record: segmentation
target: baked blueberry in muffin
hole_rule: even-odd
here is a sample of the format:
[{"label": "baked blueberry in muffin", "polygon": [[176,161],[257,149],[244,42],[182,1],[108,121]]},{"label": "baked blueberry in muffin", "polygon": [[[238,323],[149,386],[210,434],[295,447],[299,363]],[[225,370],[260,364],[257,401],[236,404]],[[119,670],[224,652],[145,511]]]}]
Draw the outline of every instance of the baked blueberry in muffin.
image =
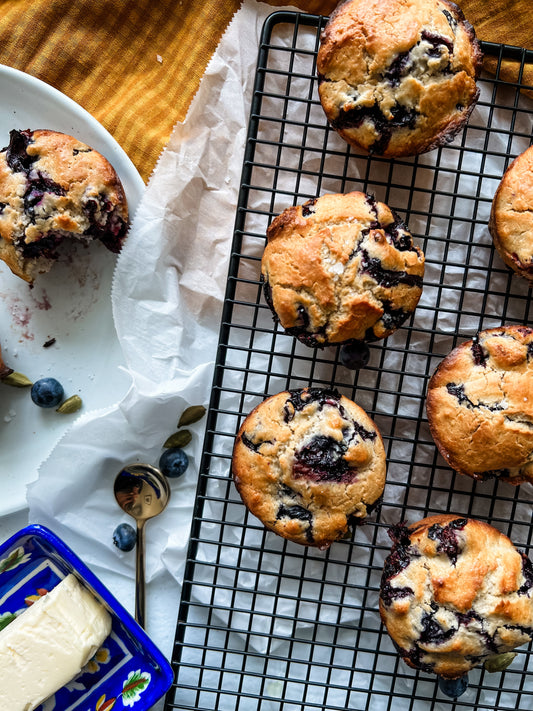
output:
[{"label": "baked blueberry in muffin", "polygon": [[533,284],[533,145],[516,158],[507,169],[501,181],[493,199],[489,224],[489,230],[493,239],[494,245],[504,262],[519,275],[523,277]]},{"label": "baked blueberry in muffin", "polygon": [[381,616],[389,634],[403,659],[409,666],[447,678],[459,678],[495,655],[502,654],[530,641],[533,635],[533,566],[525,554],[518,552],[510,540],[498,530],[484,522],[464,517],[447,514],[429,517],[409,526],[398,524],[388,531],[393,543],[382,573],[379,607]]},{"label": "baked blueberry in muffin", "polygon": [[366,152],[392,157],[414,155],[430,150],[451,141],[466,122],[479,96],[476,81],[481,69],[482,54],[473,29],[455,4],[446,0],[346,0],[333,12],[322,34],[317,61],[320,100],[330,125],[350,144]]},{"label": "baked blueberry in muffin", "polygon": [[344,194],[327,194],[298,206],[288,208],[273,220],[267,231],[267,243],[262,260],[262,276],[265,298],[284,329],[309,347],[321,347],[357,341],[372,341],[390,336],[413,312],[421,295],[424,270],[424,254],[414,244],[406,225],[388,206],[361,192]]},{"label": "baked blueberry in muffin", "polygon": [[533,480],[533,328],[522,326],[507,326],[482,331],[473,339],[460,345],[444,358],[429,381],[426,402],[427,414],[432,436],[440,452],[449,465],[458,472],[480,480],[497,477],[514,485]]},{"label": "baked blueberry in muffin", "polygon": [[9,145],[0,152],[0,259],[6,262],[14,274],[29,282],[33,282],[37,274],[47,272],[58,257],[58,246],[67,238],[84,241],[99,240],[112,252],[119,252],[128,228],[128,207],[123,187],[113,167],[100,153],[69,135],[49,130],[11,130]]},{"label": "baked blueberry in muffin", "polygon": [[344,537],[352,524],[363,521],[372,508],[379,504],[385,484],[386,467],[385,452],[380,434],[371,418],[356,404],[333,389],[304,388],[280,393],[266,399],[247,416],[239,430],[233,450],[232,471],[236,487],[243,501],[253,515],[260,519],[265,526],[279,535],[300,544],[325,549],[334,541]]}]

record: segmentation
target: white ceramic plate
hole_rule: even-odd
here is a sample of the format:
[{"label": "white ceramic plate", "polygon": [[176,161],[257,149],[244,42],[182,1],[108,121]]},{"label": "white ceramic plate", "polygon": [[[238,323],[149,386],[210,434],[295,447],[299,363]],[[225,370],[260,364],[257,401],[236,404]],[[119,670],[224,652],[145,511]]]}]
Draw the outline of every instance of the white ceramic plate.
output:
[{"label": "white ceramic plate", "polygon": [[[55,377],[63,384],[66,397],[78,393],[83,401],[82,413],[109,406],[123,397],[130,380],[122,370],[123,356],[115,331],[111,307],[111,284],[116,257],[100,243],[85,247],[78,245],[68,249],[48,274],[39,276],[33,288],[12,274],[4,263],[0,261],[0,342],[5,363],[34,381],[45,376]],[[132,216],[142,196],[144,184],[134,165],[110,134],[84,109],[56,89],[25,73],[0,65],[0,147],[8,145],[10,129],[54,129],[73,135],[105,155],[115,168],[123,183]],[[36,407],[31,401],[29,389],[19,389],[0,384],[0,516],[26,507],[26,485],[36,478],[38,467],[72,423],[76,415],[63,415]],[[72,461],[72,475],[76,476],[76,461]],[[54,345],[43,347],[50,339],[55,339]]]}]

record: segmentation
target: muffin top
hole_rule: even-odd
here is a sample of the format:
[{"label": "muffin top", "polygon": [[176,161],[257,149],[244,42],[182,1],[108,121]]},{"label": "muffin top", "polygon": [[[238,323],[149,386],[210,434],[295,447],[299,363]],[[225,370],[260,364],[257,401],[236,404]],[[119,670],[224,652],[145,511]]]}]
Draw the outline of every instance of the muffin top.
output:
[{"label": "muffin top", "polygon": [[232,470],[236,487],[249,510],[278,535],[304,545],[326,548],[334,541],[346,536],[350,524],[365,518],[370,508],[381,498],[385,483],[386,467],[385,453],[380,434],[371,418],[355,403],[332,389],[305,388],[300,390],[285,391],[268,398],[250,413],[239,430],[233,451]]},{"label": "muffin top", "polygon": [[457,678],[484,662],[490,656],[509,651],[529,641],[533,633],[533,566],[524,554],[519,553],[507,537],[487,523],[449,514],[429,517],[409,526],[399,524],[388,531],[394,545],[384,564],[380,595],[380,613],[390,635],[403,658],[410,666],[448,678]]},{"label": "muffin top", "polygon": [[413,243],[411,235],[403,222],[388,206],[361,192],[357,191],[345,194],[327,194],[298,206],[290,207],[274,219],[267,231],[268,242],[262,258],[262,275],[266,299],[282,326],[306,345],[319,347],[361,340],[371,341],[386,337],[395,331],[413,312],[421,295],[424,270],[424,255]]},{"label": "muffin top", "polygon": [[518,274],[533,284],[533,145],[514,160],[507,169],[500,183],[493,199],[489,224],[489,229],[495,246],[504,262]]},{"label": "muffin top", "polygon": [[0,256],[17,276],[31,282],[37,274],[47,271],[58,256],[57,246],[67,237],[88,241],[98,238],[110,251],[119,252],[128,228],[128,207],[122,184],[108,160],[97,151],[73,137],[56,131],[44,130],[12,130],[10,134],[10,143],[0,154]]},{"label": "muffin top", "polygon": [[508,326],[481,331],[476,338],[460,345],[444,358],[429,381],[426,404],[427,414],[432,436],[441,454],[452,468],[459,472],[480,480],[497,477],[516,485],[533,479],[533,329],[521,326]]},{"label": "muffin top", "polygon": [[347,0],[333,12],[323,32],[317,60],[320,100],[329,122],[347,142],[364,151],[391,157],[413,155],[427,151],[451,140],[466,122],[479,96],[476,80],[481,68],[482,54],[473,29],[455,4],[446,0]]}]

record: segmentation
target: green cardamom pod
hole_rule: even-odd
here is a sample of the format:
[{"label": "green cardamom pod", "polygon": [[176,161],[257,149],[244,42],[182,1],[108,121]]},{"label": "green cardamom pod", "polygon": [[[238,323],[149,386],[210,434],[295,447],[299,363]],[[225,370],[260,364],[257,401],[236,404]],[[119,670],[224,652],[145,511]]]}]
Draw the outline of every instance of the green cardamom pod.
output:
[{"label": "green cardamom pod", "polygon": [[484,666],[487,672],[491,673],[504,671],[511,663],[516,656],[516,652],[508,652],[500,654],[494,655],[487,658],[484,663]]},{"label": "green cardamom pod", "polygon": [[184,426],[193,424],[198,421],[202,419],[206,412],[206,408],[200,405],[201,406],[191,406],[187,408],[182,414],[179,420],[178,424],[178,428]]},{"label": "green cardamom pod", "polygon": [[79,410],[82,406],[82,402],[81,398],[77,395],[73,395],[67,399],[56,408],[56,412],[63,414],[71,414]]},{"label": "green cardamom pod", "polygon": [[182,448],[189,444],[192,439],[192,434],[187,430],[181,430],[168,437],[163,446],[165,448],[172,448],[177,447]]},{"label": "green cardamom pod", "polygon": [[15,387],[23,388],[24,387],[29,387],[33,385],[32,381],[27,378],[26,376],[21,373],[15,371],[2,378],[0,382]]}]

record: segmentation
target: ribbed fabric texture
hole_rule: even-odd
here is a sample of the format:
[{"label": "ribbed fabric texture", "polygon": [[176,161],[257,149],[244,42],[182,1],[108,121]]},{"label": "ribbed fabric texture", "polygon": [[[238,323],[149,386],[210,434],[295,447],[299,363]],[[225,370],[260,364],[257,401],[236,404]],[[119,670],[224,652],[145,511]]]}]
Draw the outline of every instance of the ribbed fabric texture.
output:
[{"label": "ribbed fabric texture", "polygon": [[183,119],[207,64],[225,28],[240,5],[237,0],[101,0],[9,0],[0,3],[0,63],[28,72],[54,86],[79,103],[106,127],[128,154],[145,180],[149,177],[176,121]]},{"label": "ribbed fabric texture", "polygon": [[[240,0],[33,0],[0,0],[0,63],[28,72],[54,86],[79,103],[107,128],[128,154],[145,180],[149,177],[175,123],[184,118],[206,66],[232,16],[240,7]],[[533,7],[530,0],[463,0],[460,5],[481,39],[533,48]],[[307,12],[328,15],[337,3],[330,0],[293,0],[292,4]],[[284,0],[269,0],[268,4],[275,6],[287,4]]]}]

